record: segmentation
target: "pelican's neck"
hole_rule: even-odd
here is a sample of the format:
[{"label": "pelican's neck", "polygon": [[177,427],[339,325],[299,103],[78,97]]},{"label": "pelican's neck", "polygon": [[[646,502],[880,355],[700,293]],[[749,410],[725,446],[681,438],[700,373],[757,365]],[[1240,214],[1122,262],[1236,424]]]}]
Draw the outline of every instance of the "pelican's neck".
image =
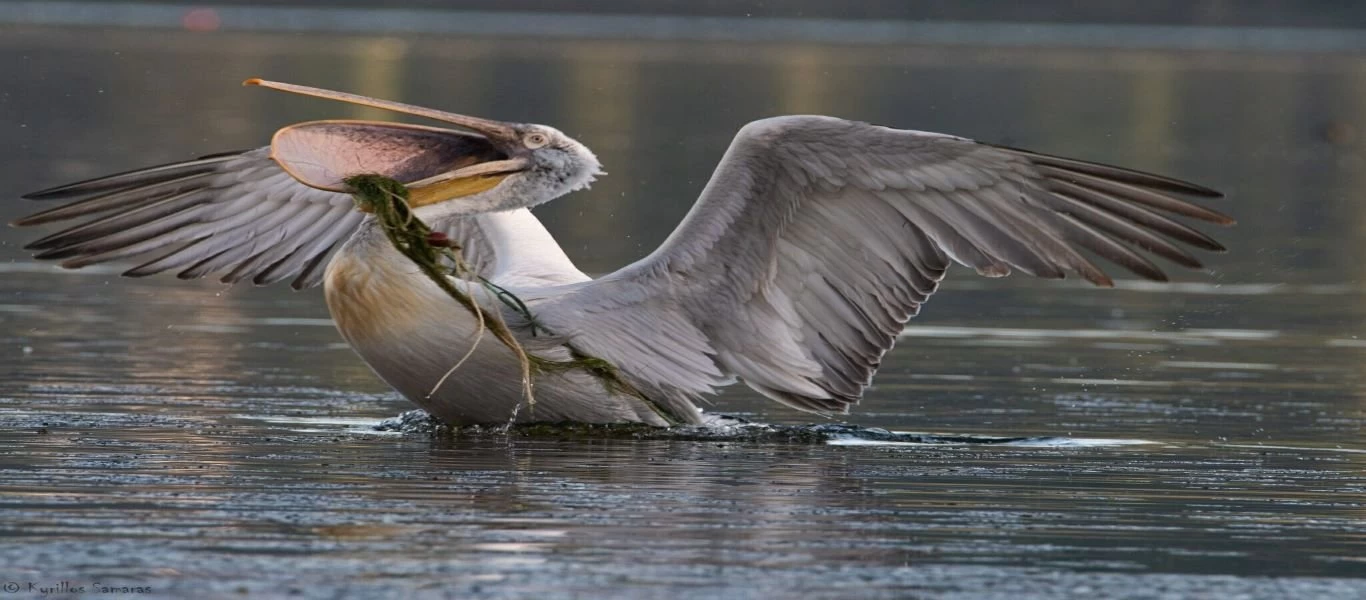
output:
[{"label": "pelican's neck", "polygon": [[495,277],[512,285],[545,285],[549,283],[570,283],[590,280],[588,276],[579,271],[539,220],[527,208],[509,211],[481,214],[475,221],[478,231],[496,260]]}]

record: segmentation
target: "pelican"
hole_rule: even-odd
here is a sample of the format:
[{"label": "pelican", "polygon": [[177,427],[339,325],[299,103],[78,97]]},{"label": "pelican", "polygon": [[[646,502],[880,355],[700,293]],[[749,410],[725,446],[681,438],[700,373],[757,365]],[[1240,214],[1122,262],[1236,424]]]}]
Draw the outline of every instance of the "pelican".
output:
[{"label": "pelican", "polygon": [[[374,121],[332,120],[295,124],[277,132],[269,146],[117,174],[27,194],[25,199],[69,201],[15,221],[15,226],[77,221],[26,246],[69,269],[141,256],[124,275],[138,277],[171,271],[184,280],[217,274],[222,282],[265,285],[289,279],[296,290],[322,285],[330,314],[342,336],[379,377],[430,414],[450,424],[500,424],[512,421],[637,422],[660,426],[702,423],[698,400],[737,381],[790,408],[829,415],[845,413],[860,400],[885,354],[955,262],[990,278],[1017,272],[1054,280],[1073,274],[1099,287],[1114,283],[1092,260],[1099,257],[1148,280],[1167,280],[1152,255],[1195,270],[1203,265],[1189,250],[1224,251],[1219,242],[1172,216],[1231,226],[1234,219],[1189,200],[1223,196],[1215,190],[1160,175],[984,143],[950,135],[885,127],[825,116],[782,116],[754,121],[740,129],[687,217],[654,252],[634,263],[595,279],[578,270],[529,209],[588,186],[602,170],[589,148],[551,126],[491,120],[294,84],[249,80],[247,84],[392,110],[455,125],[453,129]],[[390,245],[373,218],[357,209],[343,180],[362,173],[388,176],[409,186],[414,214],[461,245],[472,274],[457,280],[490,313],[501,314],[529,353],[554,360],[585,354],[608,361],[639,394],[614,391],[590,374],[574,370],[536,374],[533,409],[528,411],[518,363],[508,346],[478,340],[475,314],[462,308]],[[484,278],[524,302],[526,313],[512,309],[476,279]]]}]

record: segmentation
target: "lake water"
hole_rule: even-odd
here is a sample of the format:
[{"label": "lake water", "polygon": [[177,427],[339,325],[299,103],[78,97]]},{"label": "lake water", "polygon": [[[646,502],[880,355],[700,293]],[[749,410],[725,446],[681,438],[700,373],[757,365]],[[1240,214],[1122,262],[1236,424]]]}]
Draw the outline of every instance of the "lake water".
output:
[{"label": "lake water", "polygon": [[[374,424],[412,408],[370,374],[333,330],[319,293],[116,276],[117,268],[67,272],[29,260],[19,248],[37,231],[0,232],[0,586],[36,584],[75,597],[104,586],[146,586],[145,596],[456,597],[888,597],[1009,598],[1068,595],[1099,598],[1366,597],[1366,198],[1366,56],[1058,49],[384,37],[11,28],[0,31],[0,178],[11,197],[0,204],[5,221],[39,208],[18,194],[71,180],[219,151],[263,145],[275,128],[301,119],[381,117],[372,111],[237,86],[252,75],[341,89],[461,112],[555,125],[594,148],[610,173],[591,189],[536,211],[585,271],[607,272],[652,250],[688,209],[734,132],[748,120],[783,113],[821,113],[959,135],[1177,175],[1229,193],[1214,205],[1240,219],[1234,229],[1213,231],[1232,251],[1207,257],[1211,273],[1173,271],[1173,286],[1124,281],[1114,291],[1018,278],[985,281],[959,269],[907,331],[864,401],[843,423],[900,431],[1031,439],[1013,443],[893,444],[846,438],[833,443],[520,433],[447,436],[375,431]],[[708,410],[785,426],[814,421],[733,387]]]}]

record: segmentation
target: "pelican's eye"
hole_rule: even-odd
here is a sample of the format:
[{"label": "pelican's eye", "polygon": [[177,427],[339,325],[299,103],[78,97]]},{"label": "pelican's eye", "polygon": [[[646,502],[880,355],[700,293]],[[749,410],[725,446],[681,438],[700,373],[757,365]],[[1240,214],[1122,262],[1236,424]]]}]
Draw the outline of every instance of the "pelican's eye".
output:
[{"label": "pelican's eye", "polygon": [[530,149],[536,149],[545,146],[549,141],[548,137],[544,134],[535,132],[526,135],[523,140],[525,146]]}]

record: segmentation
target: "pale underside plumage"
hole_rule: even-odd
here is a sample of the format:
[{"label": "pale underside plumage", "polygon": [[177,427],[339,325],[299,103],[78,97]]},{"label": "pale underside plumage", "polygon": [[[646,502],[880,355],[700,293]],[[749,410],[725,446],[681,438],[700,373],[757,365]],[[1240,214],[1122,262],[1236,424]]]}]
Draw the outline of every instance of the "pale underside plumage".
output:
[{"label": "pale underside plumage", "polygon": [[[1220,244],[1167,214],[1229,225],[1229,217],[1176,198],[1176,194],[1217,197],[1212,190],[1154,175],[977,143],[952,136],[891,129],[826,117],[783,117],[751,123],[739,133],[688,217],[652,255],[600,279],[585,281],[530,213],[460,217],[436,223],[463,244],[478,273],[533,298],[536,319],[580,350],[607,360],[642,389],[693,399],[737,378],[769,397],[802,410],[842,413],[859,399],[904,325],[936,289],[952,261],[992,277],[1018,271],[1052,279],[1073,273],[1101,286],[1112,282],[1083,252],[1103,258],[1147,279],[1166,279],[1147,253],[1196,269],[1201,265],[1183,246],[1219,251]],[[34,194],[34,198],[81,198],[78,202],[20,221],[31,224],[98,215],[92,220],[33,243],[41,258],[62,259],[72,267],[160,252],[127,274],[138,276],[167,271],[189,278],[219,273],[225,282],[249,280],[261,285],[292,277],[295,288],[317,285],[326,262],[364,222],[348,196],[302,187],[278,168],[261,149],[106,178]]]}]

